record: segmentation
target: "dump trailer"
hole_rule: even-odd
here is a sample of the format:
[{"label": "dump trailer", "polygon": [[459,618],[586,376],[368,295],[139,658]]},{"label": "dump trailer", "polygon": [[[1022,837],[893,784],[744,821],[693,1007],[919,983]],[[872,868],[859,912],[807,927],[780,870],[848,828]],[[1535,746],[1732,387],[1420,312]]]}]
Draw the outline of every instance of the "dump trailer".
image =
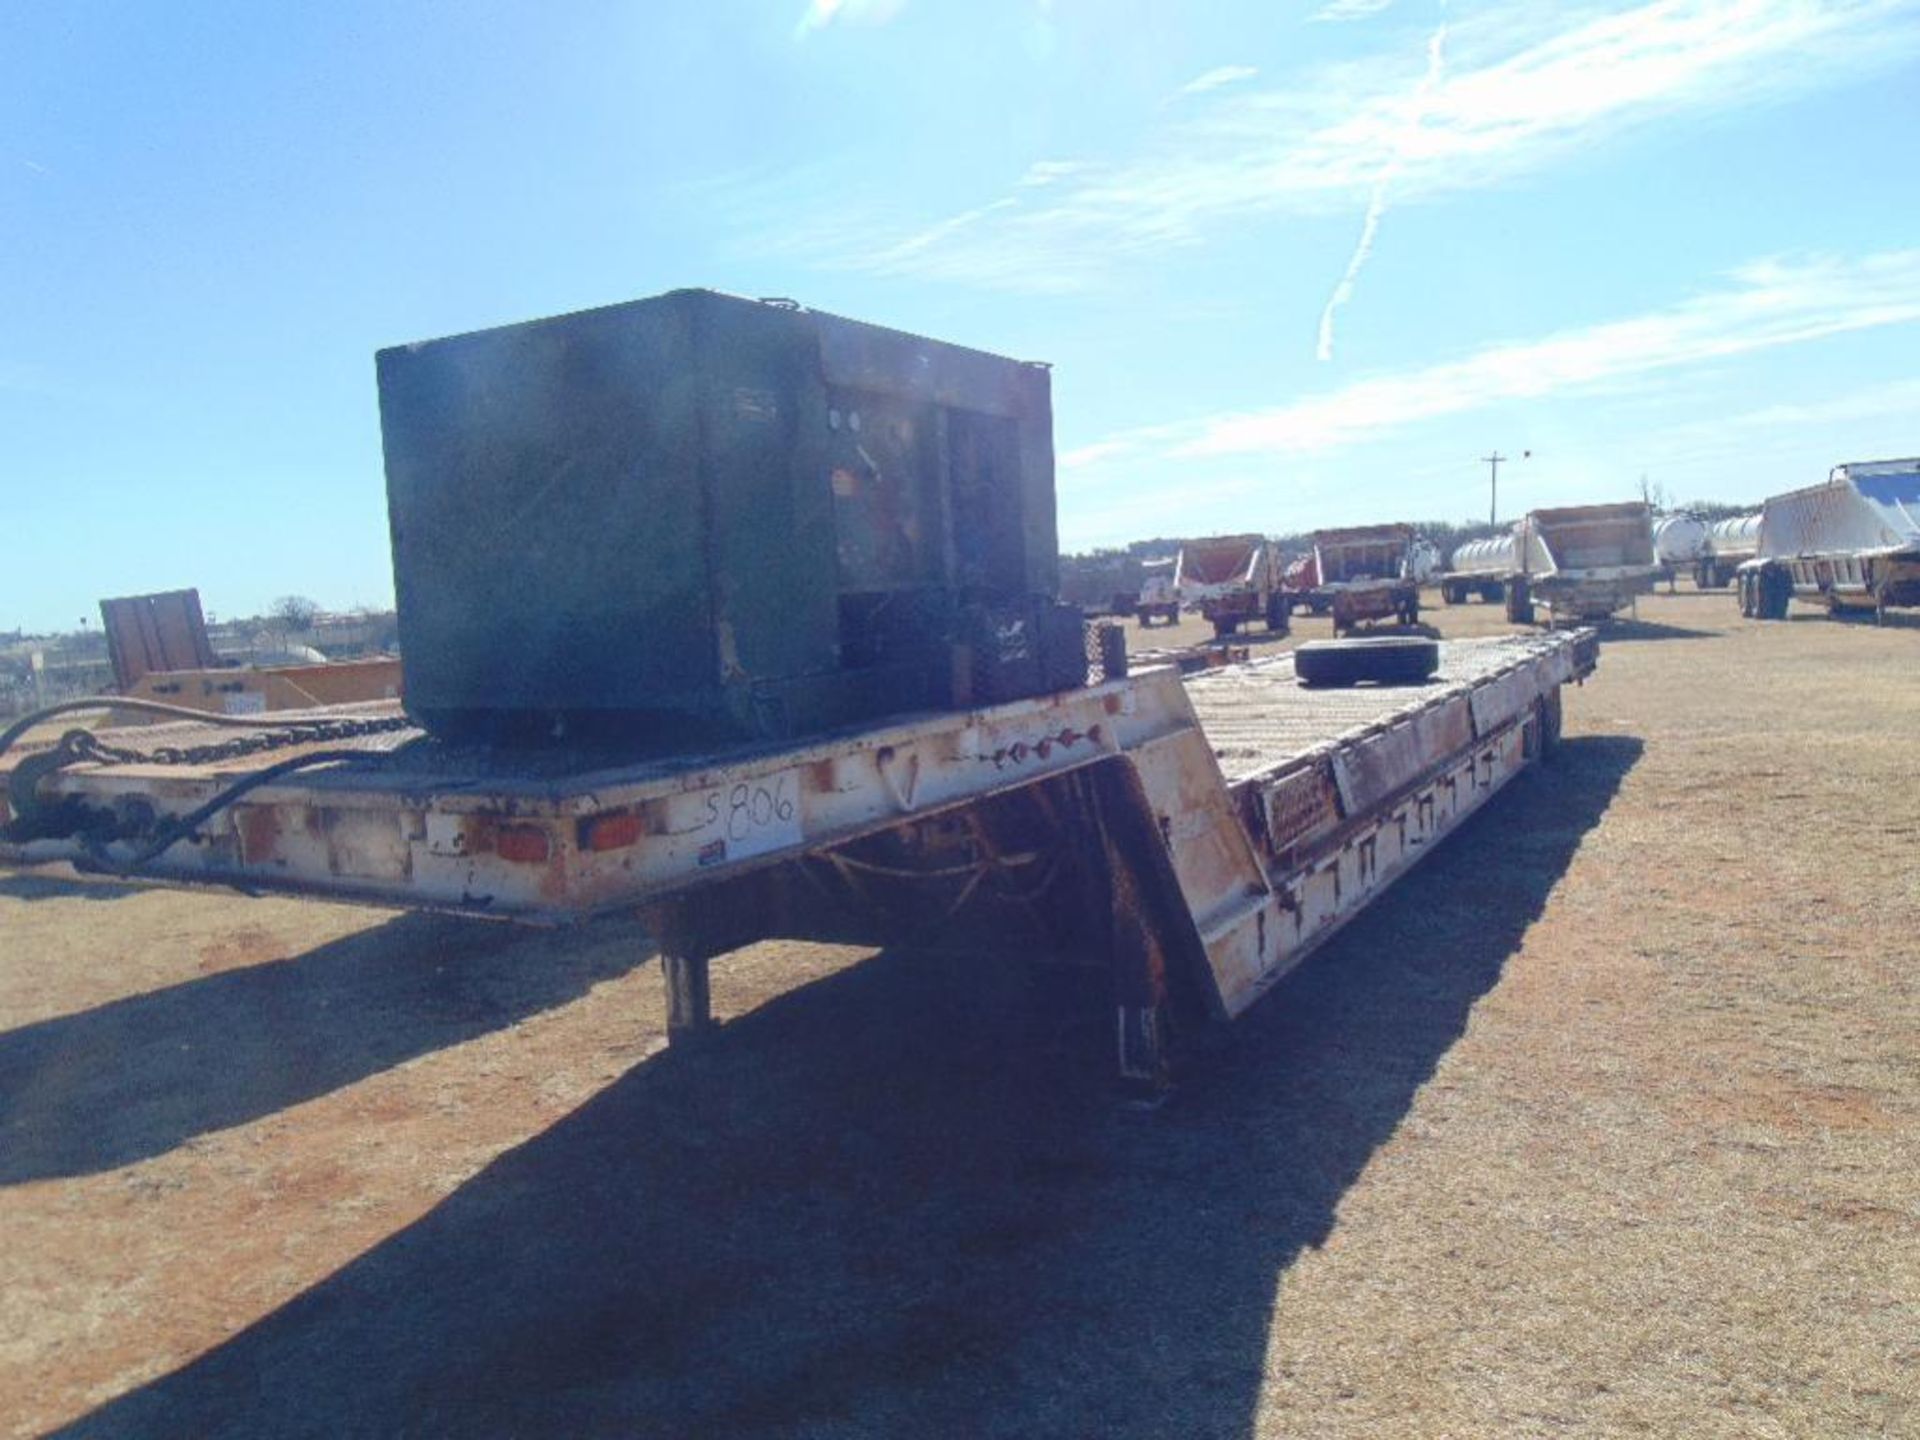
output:
[{"label": "dump trailer", "polygon": [[1526,570],[1510,584],[1510,598],[1517,588],[1521,598],[1508,606],[1518,619],[1529,619],[1533,599],[1547,605],[1551,624],[1601,622],[1632,605],[1639,595],[1652,592],[1659,570],[1653,547],[1651,509],[1644,501],[1533,510],[1517,527]]},{"label": "dump trailer", "polygon": [[1455,553],[1455,573],[1442,585],[1446,599],[1457,600],[1470,585],[1486,598],[1505,597],[1507,618],[1514,623],[1534,623],[1536,603],[1547,606],[1550,625],[1601,622],[1633,604],[1638,595],[1650,593],[1660,572],[1654,549],[1650,506],[1642,502],[1536,509],[1514,525],[1509,535],[1463,546]]},{"label": "dump trailer", "polygon": [[1888,608],[1920,606],[1920,458],[1837,465],[1826,483],[1767,499],[1762,511],[1755,556],[1737,569],[1737,593],[1742,615],[1766,619],[1784,619],[1790,597],[1826,605],[1831,614],[1868,613],[1882,620]]},{"label": "dump trailer", "polygon": [[1348,632],[1361,623],[1394,620],[1410,625],[1418,622],[1420,586],[1410,573],[1415,532],[1411,526],[1398,524],[1318,530],[1313,536],[1315,586],[1309,593],[1309,607],[1316,613],[1331,613],[1336,634]]},{"label": "dump trailer", "polygon": [[639,910],[664,959],[672,1040],[696,1039],[708,1029],[710,960],[765,937],[995,949],[1104,973],[1122,1076],[1153,1088],[1211,1025],[1237,1016],[1555,744],[1565,687],[1593,671],[1598,646],[1591,630],[1443,642],[1436,674],[1424,684],[1307,688],[1285,654],[1183,674],[1171,666],[1093,674],[1086,685],[1000,704],[885,719],[806,739],[643,758],[596,748],[478,746],[425,733],[392,703],[332,708],[273,722],[206,716],[131,730],[73,730],[53,746],[0,758],[13,814],[0,859],[17,865],[60,860],[103,873],[555,925]]},{"label": "dump trailer", "polygon": [[1741,566],[1756,555],[1762,515],[1756,512],[1749,515],[1730,517],[1714,523],[1709,528],[1705,543],[1695,565],[1695,580],[1698,589],[1724,589],[1730,584]]},{"label": "dump trailer", "polygon": [[1302,608],[1316,615],[1325,613],[1327,603],[1319,586],[1319,574],[1315,555],[1310,551],[1287,562],[1283,569],[1283,592],[1290,612]]},{"label": "dump trailer", "polygon": [[1234,634],[1243,623],[1260,618],[1275,633],[1287,631],[1289,612],[1279,558],[1274,546],[1259,534],[1201,538],[1184,542],[1178,557],[1174,584],[1180,601],[1197,605],[1221,639]]}]

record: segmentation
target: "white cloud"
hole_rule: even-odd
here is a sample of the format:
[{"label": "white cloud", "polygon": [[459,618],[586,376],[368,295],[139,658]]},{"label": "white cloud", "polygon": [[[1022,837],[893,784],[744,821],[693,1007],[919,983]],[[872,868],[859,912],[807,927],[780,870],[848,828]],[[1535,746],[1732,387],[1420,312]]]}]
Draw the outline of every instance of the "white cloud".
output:
[{"label": "white cloud", "polygon": [[837,23],[878,25],[891,21],[904,7],[906,0],[810,0],[796,28],[796,37],[803,38],[813,32]]},{"label": "white cloud", "polygon": [[1447,27],[1442,23],[1427,40],[1427,70],[1413,94],[1401,141],[1374,183],[1358,241],[1345,270],[1322,310],[1315,355],[1323,362],[1332,360],[1335,312],[1351,299],[1359,274],[1371,256],[1381,222],[1388,208],[1388,190],[1400,172],[1406,151],[1416,139],[1428,98],[1439,83],[1444,71],[1444,50]]},{"label": "white cloud", "polygon": [[1394,0],[1333,0],[1310,18],[1317,22],[1344,21],[1362,19],[1375,15],[1389,8]]},{"label": "white cloud", "polygon": [[1178,95],[1198,95],[1256,77],[1259,73],[1256,67],[1241,65],[1228,65],[1209,70],[1180,88]]},{"label": "white cloud", "polygon": [[1850,391],[1810,402],[1773,405],[1735,415],[1700,427],[1714,431],[1771,429],[1823,425],[1863,419],[1876,419],[1891,415],[1920,418],[1920,379],[1904,379]]},{"label": "white cloud", "polygon": [[[1665,427],[1650,436],[1649,450],[1669,461],[1692,463],[1737,460],[1778,453],[1782,443],[1809,434],[1826,437],[1836,432],[1886,436],[1883,442],[1910,454],[1915,419],[1920,417],[1920,379],[1909,378],[1853,388],[1816,399],[1773,404],[1737,413]],[[1827,463],[1846,457],[1834,454]]]},{"label": "white cloud", "polygon": [[1081,448],[1088,467],[1120,460],[1327,454],[1420,422],[1502,405],[1623,386],[1654,374],[1762,350],[1879,327],[1920,322],[1920,248],[1854,258],[1766,259],[1744,266],[1729,277],[1733,284],[1662,310],[1531,340],[1492,344],[1460,360],[1376,377],[1278,406],[1121,433]]},{"label": "white cloud", "polygon": [[1092,467],[1104,460],[1127,452],[1135,447],[1132,441],[1117,440],[1095,443],[1062,452],[1057,459],[1057,470],[1068,472]]},{"label": "white cloud", "polygon": [[[968,223],[902,255],[897,239],[874,244],[875,220],[840,204],[831,240],[805,253],[826,266],[1026,290],[1086,288],[1111,274],[1117,262],[1196,242],[1208,233],[1267,213],[1327,214],[1368,201],[1382,171],[1393,166],[1395,203],[1403,204],[1503,183],[1632,127],[1667,117],[1750,105],[1891,64],[1920,50],[1920,25],[1910,0],[1656,0],[1622,12],[1516,6],[1454,22],[1447,31],[1450,64],[1443,78],[1425,88],[1404,51],[1298,74],[1284,89],[1242,83],[1203,92],[1129,159],[1085,162],[1044,187],[1013,185],[988,224]],[[833,14],[849,13],[857,0],[843,0]],[[908,236],[935,228],[922,220]]]},{"label": "white cloud", "polygon": [[1036,161],[1031,164],[1018,182],[1019,187],[1026,189],[1050,185],[1070,177],[1085,168],[1082,163],[1074,161]]}]

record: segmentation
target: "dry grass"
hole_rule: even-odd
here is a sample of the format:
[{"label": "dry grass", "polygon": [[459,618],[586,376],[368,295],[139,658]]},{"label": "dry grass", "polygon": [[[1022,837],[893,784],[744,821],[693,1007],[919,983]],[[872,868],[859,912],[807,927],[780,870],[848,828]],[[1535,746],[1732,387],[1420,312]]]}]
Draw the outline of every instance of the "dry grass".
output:
[{"label": "dry grass", "polygon": [[[1920,713],[1920,629],[1737,621],[1729,598],[1656,598],[1568,707],[1568,743],[1554,769],[1526,779],[1253,1015],[1202,1077],[1155,1115],[1117,1111],[1102,1084],[1104,1027],[1059,1032],[1009,956],[965,966],[789,945],[748,950],[717,968],[718,1004],[734,1020],[708,1054],[663,1056],[658,979],[631,931],[553,937],[291,903],[0,878],[0,1412],[22,1434],[77,1421],[77,1434],[1221,1435],[1846,1435],[1914,1433],[1920,1369],[1920,1022],[1913,718]],[[1502,628],[1492,609],[1435,610],[1449,634]]]}]

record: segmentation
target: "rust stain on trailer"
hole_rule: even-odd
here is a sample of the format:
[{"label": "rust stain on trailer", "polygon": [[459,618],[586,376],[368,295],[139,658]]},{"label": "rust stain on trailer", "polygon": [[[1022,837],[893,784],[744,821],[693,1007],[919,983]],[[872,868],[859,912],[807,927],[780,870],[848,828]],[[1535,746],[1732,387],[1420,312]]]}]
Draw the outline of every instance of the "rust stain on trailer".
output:
[{"label": "rust stain on trailer", "polygon": [[281,818],[275,806],[243,806],[234,811],[234,826],[240,842],[241,863],[246,866],[264,865],[275,859],[281,832]]}]

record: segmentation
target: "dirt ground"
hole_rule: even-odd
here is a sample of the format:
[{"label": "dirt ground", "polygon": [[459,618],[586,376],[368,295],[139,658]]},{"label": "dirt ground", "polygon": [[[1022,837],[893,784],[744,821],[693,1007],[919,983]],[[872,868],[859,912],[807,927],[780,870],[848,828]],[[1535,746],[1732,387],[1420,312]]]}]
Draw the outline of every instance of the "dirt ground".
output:
[{"label": "dirt ground", "polygon": [[[796,945],[763,945],[715,965],[720,1036],[699,1052],[664,1052],[661,984],[642,935],[621,925],[563,934],[302,903],[0,874],[0,1430],[84,1435],[1185,1436],[1617,1435],[1778,1437],[1920,1433],[1920,757],[1920,625],[1741,622],[1728,595],[1648,599],[1566,707],[1567,742],[1238,1025],[1223,1053],[1157,1112],[1113,1103],[1104,1011],[1064,1028],[1034,1000],[1017,955],[958,962]],[[1447,634],[1503,629],[1494,607],[1434,609]]]}]

